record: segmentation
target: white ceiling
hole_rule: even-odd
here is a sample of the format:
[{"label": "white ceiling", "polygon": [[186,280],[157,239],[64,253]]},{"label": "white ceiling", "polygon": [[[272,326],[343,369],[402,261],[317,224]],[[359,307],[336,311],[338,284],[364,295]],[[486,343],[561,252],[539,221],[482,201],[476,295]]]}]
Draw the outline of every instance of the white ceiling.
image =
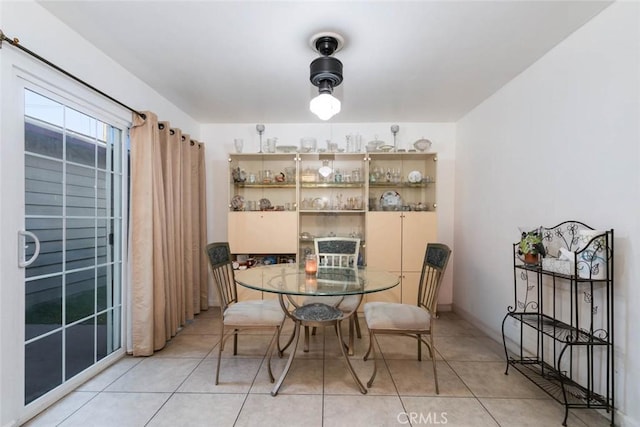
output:
[{"label": "white ceiling", "polygon": [[321,31],[336,31],[345,37],[345,47],[335,55],[344,63],[344,82],[334,91],[342,101],[342,112],[330,120],[334,122],[455,122],[611,3],[596,1],[338,1],[76,1],[46,1],[40,2],[44,7],[112,58],[201,123],[296,122],[319,122],[308,110],[308,102],[317,90],[309,83],[309,64],[318,54],[309,47],[310,36]]}]

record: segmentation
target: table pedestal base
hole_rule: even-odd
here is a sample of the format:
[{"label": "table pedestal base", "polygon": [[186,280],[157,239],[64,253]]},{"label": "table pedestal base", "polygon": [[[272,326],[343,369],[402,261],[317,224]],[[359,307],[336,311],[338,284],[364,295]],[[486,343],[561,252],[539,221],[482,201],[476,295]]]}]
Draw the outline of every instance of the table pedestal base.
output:
[{"label": "table pedestal base", "polygon": [[[271,395],[276,396],[285,378],[289,371],[297,350],[301,326],[316,327],[333,326],[336,328],[339,345],[347,367],[362,394],[366,394],[367,390],[359,379],[350,362],[343,340],[341,330],[340,323],[344,318],[344,313],[337,308],[321,303],[315,303],[298,307],[290,313],[285,309],[285,313],[295,322],[294,339],[294,344],[284,369],[280,377],[272,390]],[[286,308],[283,299],[283,295],[279,295],[281,305]]]}]

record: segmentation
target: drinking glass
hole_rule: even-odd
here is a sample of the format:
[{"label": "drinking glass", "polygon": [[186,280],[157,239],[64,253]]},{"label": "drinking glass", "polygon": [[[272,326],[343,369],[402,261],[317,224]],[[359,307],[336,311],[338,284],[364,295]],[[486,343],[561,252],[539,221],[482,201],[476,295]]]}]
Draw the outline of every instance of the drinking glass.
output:
[{"label": "drinking glass", "polygon": [[358,134],[355,135],[354,148],[354,152],[356,152],[358,153],[362,151],[362,135]]},{"label": "drinking glass", "polygon": [[235,138],[237,139],[234,139],[234,145],[236,153],[242,153],[243,149],[243,139],[239,138]]},{"label": "drinking glass", "polygon": [[267,150],[265,150],[269,153],[275,153],[276,151],[276,143],[277,139],[275,138],[268,138],[267,141]]}]

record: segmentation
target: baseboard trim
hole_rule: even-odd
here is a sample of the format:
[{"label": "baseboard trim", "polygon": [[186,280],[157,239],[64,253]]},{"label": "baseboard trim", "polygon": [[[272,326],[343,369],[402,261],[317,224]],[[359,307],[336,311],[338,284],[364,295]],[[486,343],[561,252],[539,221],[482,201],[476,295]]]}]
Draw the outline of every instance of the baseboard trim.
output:
[{"label": "baseboard trim", "polygon": [[[492,339],[503,345],[502,332],[495,330],[467,311],[452,304],[452,311],[465,320],[471,323]],[[640,423],[621,412],[616,407],[615,412],[615,425],[621,427],[640,427]],[[516,352],[518,348],[518,344],[509,337],[507,335],[506,340],[506,346],[509,351]],[[610,421],[610,415],[603,410],[596,410],[599,412]],[[578,418],[580,418],[579,413],[580,409],[576,409],[575,413]]]}]

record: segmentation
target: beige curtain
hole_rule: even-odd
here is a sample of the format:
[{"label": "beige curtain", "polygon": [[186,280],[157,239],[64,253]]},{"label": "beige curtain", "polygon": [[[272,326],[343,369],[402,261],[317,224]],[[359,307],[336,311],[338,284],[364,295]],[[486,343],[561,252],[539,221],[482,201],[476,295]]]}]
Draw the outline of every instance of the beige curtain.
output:
[{"label": "beige curtain", "polygon": [[[201,223],[199,239],[200,248],[205,248],[208,242],[206,222],[207,215],[206,206],[206,195],[205,155],[204,144],[200,142],[198,153],[199,153],[198,164],[199,193],[200,225]],[[200,269],[199,273],[200,287],[200,310],[207,310],[209,306],[209,290],[208,283],[209,277],[208,258],[204,250],[200,250]]]},{"label": "beige curtain", "polygon": [[203,251],[206,244],[206,223],[204,145],[192,140],[178,129],[171,129],[168,122],[158,122],[156,114],[145,112],[146,120],[135,115],[130,135],[131,141],[131,175],[129,247],[131,336],[129,352],[136,356],[147,356],[162,348],[193,315],[208,308],[207,266]]}]

